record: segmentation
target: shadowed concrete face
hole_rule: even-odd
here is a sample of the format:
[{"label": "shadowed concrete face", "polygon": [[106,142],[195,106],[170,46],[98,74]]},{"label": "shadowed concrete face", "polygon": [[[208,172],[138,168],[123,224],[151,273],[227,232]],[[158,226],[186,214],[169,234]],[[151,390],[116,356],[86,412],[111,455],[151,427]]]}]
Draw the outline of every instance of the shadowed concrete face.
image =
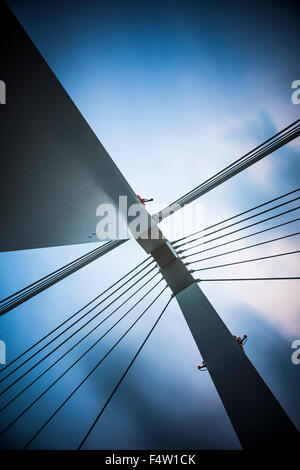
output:
[{"label": "shadowed concrete face", "polygon": [[0,243],[0,251],[27,249],[98,241],[96,234],[96,226],[100,218],[96,216],[96,210],[99,204],[112,204],[118,216],[124,221],[127,213],[119,213],[119,195],[127,196],[127,205],[138,204],[138,199],[129,185],[27,35],[6,5],[1,5],[0,9],[1,47],[2,78],[6,86],[7,96],[7,104],[0,109],[2,167],[0,181],[0,204],[2,223]]}]

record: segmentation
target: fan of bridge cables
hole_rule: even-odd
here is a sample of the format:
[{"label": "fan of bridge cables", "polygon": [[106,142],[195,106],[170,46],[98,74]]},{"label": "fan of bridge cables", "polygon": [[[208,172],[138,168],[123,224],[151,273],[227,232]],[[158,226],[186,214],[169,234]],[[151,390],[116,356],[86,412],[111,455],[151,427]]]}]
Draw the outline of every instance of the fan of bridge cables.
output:
[{"label": "fan of bridge cables", "polygon": [[[78,310],[1,369],[0,376],[0,383],[2,387],[0,394],[3,400],[0,409],[0,413],[12,408],[15,403],[23,405],[22,396],[35,384],[41,380],[52,369],[74,350],[82,343],[85,348],[78,358],[67,367],[60,371],[56,378],[48,385],[27,405],[11,419],[6,424],[0,431],[1,439],[25,415],[65,376],[97,346],[117,325],[121,325],[125,318],[129,319],[130,324],[102,357],[97,362],[47,419],[25,443],[24,449],[28,448],[32,442],[47,425],[95,372],[118,345],[141,320],[146,314],[150,315],[151,310],[158,311],[155,307],[157,301],[169,287],[161,285],[164,281],[154,261],[148,257]],[[82,441],[78,448],[82,447],[87,437],[111,400],[154,330],[170,302],[172,297],[170,297],[160,314],[154,313],[155,317],[151,327],[134,356],[102,408],[87,434],[83,436]],[[104,331],[99,332],[99,328],[109,319],[114,319],[113,323]],[[147,302],[141,313],[137,308],[142,302]],[[66,350],[61,347],[65,345],[69,346]],[[70,342],[75,336],[76,342]],[[126,308],[127,302],[131,306]],[[91,345],[88,336],[92,341]]]},{"label": "fan of bridge cables", "polygon": [[173,212],[195,200],[249,167],[296,138],[300,136],[300,118],[256,147],[221,170],[214,175],[203,182],[198,186],[173,202],[161,211],[152,217],[158,222],[162,221],[166,217],[167,217]]},{"label": "fan of bridge cables", "polygon": [[[115,349],[146,315],[152,320],[151,327],[143,338],[136,352],[110,394],[90,425],[88,431],[83,434],[77,448],[81,449],[114,396],[153,332],[172,299],[158,266],[150,255],[144,260],[60,323],[53,329],[0,369],[0,415],[5,415],[5,419],[1,419],[0,438],[5,439],[6,433],[15,429],[17,424],[34,409],[61,380],[85,358],[89,358],[92,350],[97,351],[96,347],[116,327],[118,338],[99,359],[88,371],[49,415],[22,444],[24,449],[30,448],[33,442],[78,391],[96,372]],[[264,260],[271,259],[299,254],[300,250],[273,253],[267,256],[237,260],[232,259],[236,254],[260,246],[276,246],[276,242],[299,236],[299,211],[300,187],[289,192],[238,213],[172,242],[174,248],[178,255],[193,273],[259,262]],[[294,138],[299,135],[300,125],[298,120],[191,191],[174,203],[187,204],[206,192],[220,184]],[[0,316],[5,314],[79,269],[80,269],[127,240],[119,240],[106,243],[0,301]],[[195,282],[216,281],[284,281],[300,279],[300,276],[291,275],[282,277],[245,277],[207,278],[195,279]],[[80,355],[65,368],[63,358],[73,358],[72,351],[76,351],[80,344]],[[268,238],[235,248],[235,243],[248,241],[264,235]],[[215,260],[224,256],[230,256],[230,262],[214,264]],[[159,298],[163,299],[167,292],[168,298],[162,309],[157,307]],[[153,217],[162,220],[170,206]],[[38,382],[42,390],[36,394],[33,386]],[[29,403],[23,399],[27,390],[31,393]],[[50,370],[52,376],[56,374],[55,378],[48,383]],[[224,251],[214,252],[225,247]],[[212,261],[214,265],[205,265]],[[48,376],[48,382],[42,379]]]},{"label": "fan of bridge cables", "polygon": [[[296,250],[276,253],[270,255],[213,265],[205,266],[202,267],[201,263],[207,261],[213,260],[228,255],[234,256],[236,254],[256,247],[275,243],[275,242],[296,237],[300,235],[299,228],[299,223],[300,217],[295,217],[300,207],[297,203],[300,198],[299,188],[289,192],[239,213],[172,242],[173,246],[178,254],[187,266],[197,265],[195,269],[190,270],[191,273],[244,264],[285,256],[298,254],[300,250]],[[268,232],[276,233],[276,229],[287,227],[295,228],[298,225],[298,230],[279,236],[274,236],[261,241],[237,248],[224,251],[215,254],[214,250],[243,241]],[[198,279],[198,281],[226,281],[275,280],[287,280],[300,279],[296,276],[291,276],[287,277],[223,278],[208,278]],[[272,204],[283,199],[285,201],[278,203]],[[266,206],[271,206],[261,210],[257,210]],[[255,227],[249,234],[247,229],[252,229]],[[285,216],[289,217],[287,221]]]},{"label": "fan of bridge cables", "polygon": [[[0,409],[0,413],[10,409],[17,403],[22,403],[22,395],[39,381],[52,369],[81,344],[86,345],[89,336],[93,340],[73,363],[61,371],[54,380],[49,384],[27,405],[0,430],[0,436],[4,436],[24,416],[65,376],[97,346],[108,334],[127,317],[133,317],[132,322],[87,374],[62,401],[46,420],[26,442],[23,448],[29,448],[32,442],[94,373],[117,346],[144,316],[152,309],[158,299],[169,287],[161,285],[164,281],[156,264],[151,257],[148,257],[70,316],[1,369],[0,378],[2,403]],[[238,252],[300,235],[299,230],[293,232],[215,254],[207,253],[219,248],[285,227],[293,227],[300,219],[294,216],[300,208],[297,202],[300,198],[300,187],[289,192],[232,216],[172,242],[176,251],[188,266],[227,255],[233,255]],[[156,316],[152,326],[132,359],[91,425],[87,433],[83,436],[78,448],[82,448],[91,432],[110,402],[171,301],[171,296],[162,311]],[[300,250],[288,251],[261,257],[193,269],[191,273],[259,261],[266,259],[297,254]],[[239,278],[211,278],[195,279],[196,281],[291,280],[300,278],[296,276],[289,277]],[[100,327],[109,319],[113,319],[121,310],[122,314],[104,332],[98,333]],[[134,313],[138,305],[154,293],[155,295],[135,318]],[[136,300],[130,307],[126,309],[126,303]],[[72,337],[77,340],[70,344]],[[65,345],[69,347],[65,350],[61,348]],[[235,235],[241,232],[241,236]],[[199,258],[202,253],[206,254]]]}]

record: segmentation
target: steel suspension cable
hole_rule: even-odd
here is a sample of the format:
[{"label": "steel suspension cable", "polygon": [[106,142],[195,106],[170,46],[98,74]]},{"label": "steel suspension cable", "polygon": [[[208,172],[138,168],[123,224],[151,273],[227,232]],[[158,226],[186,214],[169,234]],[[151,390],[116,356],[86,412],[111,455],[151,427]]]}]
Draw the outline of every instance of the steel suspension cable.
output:
[{"label": "steel suspension cable", "polygon": [[[254,162],[248,161],[247,166],[243,161],[247,155],[251,155],[250,159],[255,155],[256,161],[262,157],[262,153],[257,157],[257,153],[252,153],[261,148],[265,156],[296,137],[300,134],[299,125],[293,128],[300,120],[298,120],[293,123],[270,138],[245,155],[229,165],[210,178],[178,200],[174,204],[181,202],[188,203],[220,184],[230,177],[246,168]],[[38,281],[32,284],[3,300],[7,300],[24,291],[24,293],[18,298],[11,300],[9,304],[0,306],[0,314],[3,314],[54,284],[82,267],[86,264],[101,256],[109,251],[125,242],[127,240],[118,240],[109,242],[94,250],[95,252],[98,250],[97,256],[93,259],[90,258],[85,264],[74,264],[75,262],[69,263],[70,269],[63,271],[62,268],[41,279],[45,279],[45,281],[37,286]],[[170,215],[169,209],[172,205],[152,217],[157,221],[160,221]],[[264,149],[262,149],[265,144],[273,140],[275,141],[269,145]],[[239,169],[237,166],[238,162],[244,163]],[[226,174],[226,169],[231,169],[231,174]],[[221,179],[215,179],[219,174]],[[288,130],[284,136],[282,134]],[[276,136],[281,136],[276,140]],[[32,289],[27,289],[33,285]],[[56,273],[56,276],[50,276]],[[269,151],[266,154],[266,149]]]},{"label": "steel suspension cable", "polygon": [[[254,223],[245,226],[240,228],[211,239],[209,240],[204,241],[199,244],[198,244],[191,247],[189,248],[192,249],[198,246],[202,246],[203,245],[223,238],[233,234],[237,233],[246,229],[274,219],[281,216],[300,209],[300,206],[296,206],[298,207],[293,208],[270,217],[266,218]],[[197,239],[204,238],[205,238],[206,235],[202,236]],[[208,234],[207,235],[208,236],[212,233]]]},{"label": "steel suspension cable", "polygon": [[[195,262],[200,262],[211,259],[230,254],[234,253],[248,249],[259,246],[267,244],[272,242],[277,241],[295,236],[300,235],[300,232],[296,232],[291,234],[280,237],[279,237],[254,244],[243,247],[218,254],[196,260]],[[185,259],[189,257],[194,256],[198,254],[198,252],[183,256],[182,259],[184,258]],[[187,266],[190,263],[186,263]]]},{"label": "steel suspension cable", "polygon": [[[293,132],[299,128],[300,118],[294,122],[271,137],[253,149],[225,167],[214,175],[210,177],[202,183],[197,187],[188,192],[185,196],[188,196],[194,193],[197,189],[210,182],[218,176],[221,176],[226,170],[230,169],[243,161],[247,157],[251,156],[253,153],[257,154],[257,151],[262,151],[266,144],[271,145],[273,140],[277,141],[279,137],[279,140],[283,138],[282,134],[286,131],[289,136],[291,132]],[[176,202],[180,201],[184,196],[174,201]],[[292,129],[293,127],[294,125],[294,129]]]},{"label": "steel suspension cable", "polygon": [[100,418],[103,413],[105,409],[108,405],[121,384],[124,379],[137,358],[143,348],[163,315],[166,310],[172,299],[172,295],[171,297],[158,317],[136,353],[128,366],[113,390],[109,397],[100,411],[97,416],[92,425],[89,429],[87,433],[86,433],[77,450],[80,450],[84,444]]},{"label": "steel suspension cable", "polygon": [[[237,174],[248,167],[292,140],[300,135],[300,129],[299,124],[294,129],[290,130],[284,135],[278,138],[275,142],[270,144],[260,151],[245,159],[246,156],[254,152],[254,149],[225,168],[182,197],[178,199],[161,211],[152,217],[158,222],[162,221],[166,217],[180,208],[194,200]],[[259,146],[262,147],[265,143],[270,141],[280,134],[281,134],[286,130],[297,124],[300,120],[297,120],[285,129],[275,135]]]},{"label": "steel suspension cable", "polygon": [[16,301],[23,298],[21,296],[25,296],[29,293],[33,293],[34,289],[39,288],[44,285],[44,283],[49,281],[56,277],[57,275],[61,275],[62,272],[66,272],[72,267],[77,265],[77,264],[81,263],[82,259],[87,260],[93,257],[95,253],[99,252],[99,248],[93,250],[63,266],[43,277],[14,293],[4,299],[0,301],[1,307],[1,312],[5,306],[9,306]]},{"label": "steel suspension cable", "polygon": [[[10,423],[0,432],[0,436],[4,435],[22,416],[26,413],[58,382],[68,371],[67,370],[53,382],[36,398]],[[155,299],[143,312],[138,318],[125,333],[121,337],[113,346],[103,357],[98,364],[99,366],[104,360],[117,345],[126,335],[146,312],[155,301]],[[150,289],[150,293],[162,280],[162,278],[157,284]],[[80,356],[79,360],[82,358]],[[90,373],[86,378],[90,375]],[[68,401],[69,397],[66,401]],[[167,287],[163,288],[166,289]]]},{"label": "steel suspension cable", "polygon": [[[300,250],[296,250],[294,251],[277,254],[262,257],[251,259],[236,262],[213,266],[202,268],[194,269],[190,271],[192,273],[200,271],[212,269],[229,266],[241,264],[246,263],[267,259],[284,256],[293,254],[300,253]],[[193,264],[198,261],[194,261],[192,262],[186,264]]]},{"label": "steel suspension cable", "polygon": [[87,265],[126,241],[127,240],[119,240],[110,242],[92,251],[63,267],[46,276],[15,293],[7,297],[0,302],[0,315],[3,315],[17,306],[23,303],[63,279]]},{"label": "steel suspension cable", "polygon": [[[151,257],[147,257],[145,260],[140,263],[134,268],[128,272],[114,283],[107,288],[99,294],[69,317],[48,333],[26,350],[9,363],[0,369],[0,373],[1,373],[8,368],[18,360],[47,338],[48,337],[64,325],[82,311],[90,305],[96,300],[106,293],[133,272],[139,267],[145,263]],[[131,278],[128,282],[132,279]]]},{"label": "steel suspension cable", "polygon": [[[4,393],[30,372],[53,353],[87,325],[90,323],[104,311],[108,308],[115,302],[125,294],[123,292],[111,302],[107,305],[100,311],[91,318],[70,335],[44,357],[36,363],[29,369],[3,390],[0,392],[0,396]],[[70,326],[45,345],[42,348],[27,359],[21,364],[3,378],[2,378],[0,382],[2,382],[39,353],[59,337],[63,334],[75,324],[79,321],[86,316],[98,306],[103,303],[107,299],[104,299],[99,303],[87,312]],[[144,278],[144,276],[149,274],[157,267],[155,266],[146,273],[146,274],[128,288],[127,287],[126,293]]]},{"label": "steel suspension cable", "polygon": [[87,256],[92,254],[99,250],[99,246],[97,248],[81,256],[74,260],[59,268],[45,276],[21,289],[5,298],[0,301],[0,304],[21,293],[33,286],[53,275],[73,264],[75,262],[79,261]]},{"label": "steel suspension cable", "polygon": [[[198,254],[212,250],[244,239],[272,230],[276,228],[278,228],[300,220],[300,217],[293,219],[283,223],[275,225],[259,231],[231,240],[228,241],[217,245],[212,246],[194,253],[192,254]],[[177,251],[177,254],[180,254],[195,248],[204,244],[208,242],[207,241],[202,243],[201,243],[185,249]],[[181,259],[185,259],[186,256],[182,256]]]},{"label": "steel suspension cable", "polygon": [[286,143],[299,136],[300,128],[300,124],[293,129],[289,131],[284,135],[279,137],[256,152],[249,152],[250,155],[246,158],[241,156],[239,163],[235,162],[231,163],[230,165],[219,172],[219,176],[217,174],[210,178],[207,182],[203,183],[188,194],[184,196],[177,202],[183,205],[198,197],[199,191],[202,194],[224,182],[244,169],[255,163],[264,157],[273,152]]},{"label": "steel suspension cable", "polygon": [[115,348],[144,315],[168,287],[169,286],[165,286],[161,291],[155,298],[146,308],[142,313],[135,321],[125,332],[119,339],[112,347],[100,360],[92,369],[89,373],[79,384],[68,396],[61,404],[51,415],[46,421],[33,436],[26,444],[24,447],[24,450],[28,448],[29,446],[38,435],[56,415],[63,407],[69,400],[87,380],[96,370],[103,362]]},{"label": "steel suspension cable", "polygon": [[[227,218],[220,221],[204,228],[196,232],[199,233],[208,230],[238,217],[245,214],[269,204],[276,201],[295,193],[299,191],[300,189],[299,187],[294,190],[277,197],[272,199],[246,210]],[[172,241],[172,244],[176,245],[175,244],[193,235],[194,234],[191,234],[176,240]]]},{"label": "steel suspension cable", "polygon": [[[290,200],[274,206],[270,208],[264,210],[252,215],[240,220],[226,226],[213,231],[207,234],[201,235],[201,236],[178,245],[174,243],[174,248],[178,249],[179,247],[184,246],[198,240],[214,234],[239,224],[246,221],[250,220],[256,217],[279,208],[296,201],[300,199],[300,196],[297,197]],[[193,236],[203,231],[201,230],[193,233],[187,236],[186,238]]]},{"label": "steel suspension cable", "polygon": [[[180,201],[181,207],[209,191],[220,184],[224,183],[229,179],[258,161],[276,150],[281,146],[298,136],[300,132],[300,125],[295,130],[289,131],[286,135],[282,136],[259,151],[253,154],[246,158],[238,164],[230,164],[230,168],[227,170],[223,169],[218,177],[212,177],[210,181],[206,183],[201,185],[199,188],[195,188],[194,192],[183,197]],[[179,202],[175,203],[178,204]]]},{"label": "steel suspension cable", "polygon": [[[52,368],[72,350],[92,333],[102,324],[118,310],[123,306],[125,302],[111,313],[111,314],[98,324],[91,330],[82,338],[53,363],[37,377],[24,388],[19,392],[4,405],[1,407],[0,412],[3,411],[35,383]],[[124,314],[99,338],[70,366],[55,380],[52,385],[56,384],[59,380],[81,360],[90,351],[118,324],[151,292],[162,280],[161,278],[156,284],[152,287]],[[156,273],[152,278],[147,281],[139,290],[132,294],[130,298],[131,298],[156,277],[160,273]],[[48,386],[47,391],[50,390]]]},{"label": "steel suspension cable", "polygon": [[299,280],[300,278],[300,277],[295,276],[293,277],[269,277],[249,278],[212,278],[196,279],[196,282],[200,282],[217,281],[217,282],[222,281],[257,281],[282,280]]}]

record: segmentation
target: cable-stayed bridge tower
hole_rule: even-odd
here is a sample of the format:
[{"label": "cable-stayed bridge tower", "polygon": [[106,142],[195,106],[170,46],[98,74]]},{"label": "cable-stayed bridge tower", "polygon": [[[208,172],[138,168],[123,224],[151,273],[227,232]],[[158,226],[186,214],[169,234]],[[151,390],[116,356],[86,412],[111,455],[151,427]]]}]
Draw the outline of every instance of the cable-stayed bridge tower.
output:
[{"label": "cable-stayed bridge tower", "polygon": [[[6,6],[1,6],[0,17],[2,32],[4,23],[8,32],[3,39],[4,49],[2,60],[3,79],[7,89],[7,104],[1,108],[1,120],[3,168],[1,174],[1,198],[0,207],[5,229],[1,231],[0,250],[5,251],[75,244],[97,241],[95,230],[97,222],[95,208],[101,203],[111,203],[117,210],[119,195],[126,195],[129,205],[140,202],[134,192],[77,109],[12,13]],[[215,175],[152,218],[141,205],[144,228],[136,240],[159,268],[160,272],[178,303],[242,446],[246,449],[279,445],[294,445],[298,436],[297,430],[200,288],[197,281],[172,244],[164,237],[158,226],[161,220],[229,179],[300,135],[300,127],[297,121]],[[54,273],[49,277],[5,300],[5,304],[0,305],[0,314],[6,312],[62,279],[125,241],[112,241],[85,257]],[[126,218],[127,214],[121,213],[119,217]]]}]

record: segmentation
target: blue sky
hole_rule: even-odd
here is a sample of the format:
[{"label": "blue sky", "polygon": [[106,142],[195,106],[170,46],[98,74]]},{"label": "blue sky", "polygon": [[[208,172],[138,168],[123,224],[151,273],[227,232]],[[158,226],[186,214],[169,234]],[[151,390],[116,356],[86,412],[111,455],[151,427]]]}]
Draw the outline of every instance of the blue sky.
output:
[{"label": "blue sky", "polygon": [[[251,6],[237,2],[141,2],[45,1],[41,2],[10,0],[9,4],[60,81],[135,191],[164,206],[299,117],[300,106],[291,103],[291,82],[300,78],[297,16],[291,5],[279,6],[273,3],[252,2]],[[87,442],[87,448],[239,448],[239,444],[208,374],[199,374],[195,365],[202,360],[174,300],[155,333]],[[217,283],[203,284],[204,291],[234,335],[248,333],[247,354],[295,423],[300,427],[300,412],[296,391],[299,386],[299,367],[291,363],[291,341],[300,337],[298,281],[288,283]],[[1,318],[1,338],[7,342],[8,360],[12,359],[141,260],[145,255],[135,242],[131,241]],[[120,345],[98,371],[35,441],[33,448],[73,448],[78,444],[168,297],[167,292],[125,343]],[[299,180],[299,139],[201,198],[205,226],[296,188]],[[0,253],[1,296],[4,297],[89,250],[89,245]],[[91,368],[122,332],[121,328],[115,330],[26,416],[6,435],[5,446],[21,445]],[[299,260],[294,256],[265,262],[210,271],[208,277],[234,277],[299,275]],[[89,340],[39,383],[13,407],[7,409],[2,422],[7,421],[49,383],[90,344]],[[298,236],[235,256],[235,260],[297,249]],[[297,223],[285,228],[252,238],[253,243],[297,231]],[[163,231],[172,239],[171,228],[163,223]],[[234,248],[245,245],[240,241]],[[281,221],[293,218],[287,215]]]}]

